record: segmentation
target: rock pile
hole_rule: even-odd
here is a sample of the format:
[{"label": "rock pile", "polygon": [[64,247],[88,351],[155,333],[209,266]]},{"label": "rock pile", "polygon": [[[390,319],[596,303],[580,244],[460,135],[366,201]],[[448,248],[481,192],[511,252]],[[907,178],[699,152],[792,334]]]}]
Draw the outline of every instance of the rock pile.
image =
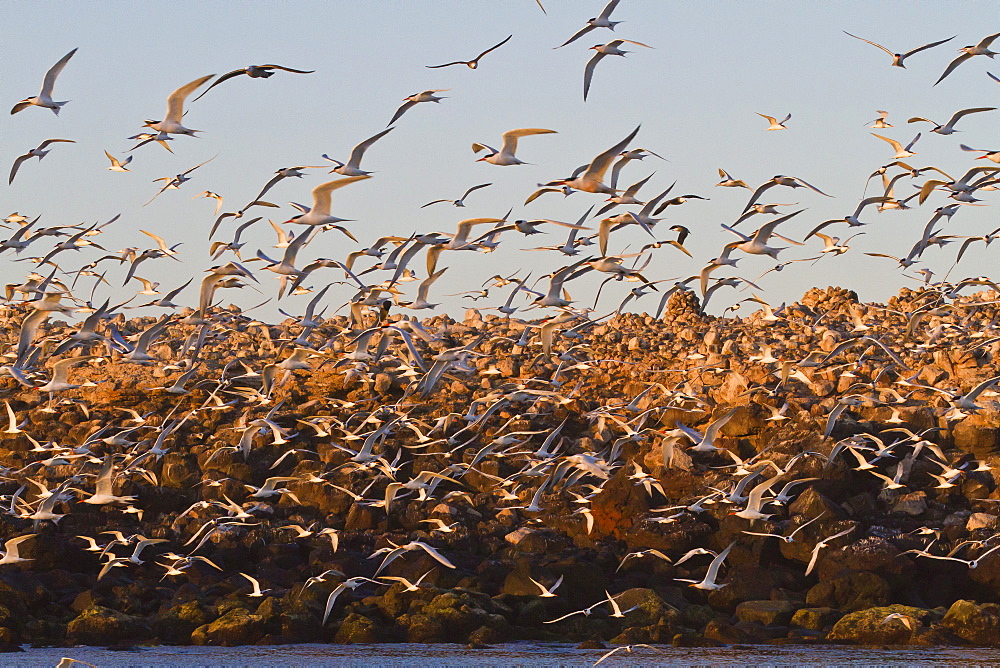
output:
[{"label": "rock pile", "polygon": [[[487,643],[516,639],[702,644],[822,642],[921,644],[1000,642],[1000,492],[997,488],[998,403],[988,381],[998,376],[998,295],[982,293],[945,302],[936,290],[905,291],[885,305],[863,304],[846,289],[815,290],[776,313],[724,318],[702,316],[695,298],[682,291],[673,295],[662,319],[624,313],[604,323],[567,322],[556,325],[550,355],[541,351],[537,324],[472,313],[461,323],[440,315],[420,323],[394,318],[366,326],[343,317],[325,320],[303,344],[294,321],[271,327],[228,309],[202,324],[168,319],[145,364],[131,363],[100,340],[60,352],[61,358],[82,357],[67,373],[76,390],[38,391],[48,376],[0,379],[11,423],[0,435],[4,540],[33,533],[0,563],[0,642],[116,644],[152,641],[177,644],[437,642]],[[8,307],[0,337],[14,358],[25,308]],[[687,587],[681,578],[704,584],[712,555],[731,545],[713,588]],[[47,354],[76,329],[53,319],[43,326]],[[106,323],[127,339],[157,324],[152,318]],[[760,518],[740,516],[755,505],[755,488]],[[117,499],[98,504],[101,489]]]}]

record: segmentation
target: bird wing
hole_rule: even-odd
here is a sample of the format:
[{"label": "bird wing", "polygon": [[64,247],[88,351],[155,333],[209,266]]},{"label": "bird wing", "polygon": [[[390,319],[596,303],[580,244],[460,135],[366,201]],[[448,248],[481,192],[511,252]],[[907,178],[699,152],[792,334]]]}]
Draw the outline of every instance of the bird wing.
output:
[{"label": "bird wing", "polygon": [[211,158],[198,164],[193,167],[186,170],[181,174],[185,176],[189,174],[200,167],[214,160],[218,155]]},{"label": "bird wing", "polygon": [[444,566],[454,569],[456,568],[452,563],[432,547],[419,541],[415,541],[415,544],[425,551],[429,555]]},{"label": "bird wing", "polygon": [[611,14],[617,6],[621,0],[610,0],[606,7],[604,8],[599,16],[599,19],[608,20]]},{"label": "bird wing", "polygon": [[565,46],[573,42],[581,37],[586,34],[595,29],[595,26],[588,24],[582,28],[570,38],[565,42],[558,47],[554,48],[560,48]]},{"label": "bird wing", "polygon": [[642,125],[639,125],[622,141],[597,156],[584,171],[585,178],[601,181],[614,158],[634,139]]},{"label": "bird wing", "polygon": [[[469,194],[475,191],[492,185],[492,183],[484,183],[486,184],[481,184],[474,186],[470,188],[464,193],[460,199],[464,200]],[[447,199],[442,201],[448,201]]]},{"label": "bird wing", "polygon": [[323,626],[326,623],[339,595],[348,587],[345,583],[341,583],[332,591],[327,600],[324,613]]},{"label": "bird wing", "polygon": [[903,54],[900,59],[901,61],[919,52],[945,43],[955,38],[955,36],[947,39],[934,42],[918,47],[907,52]]},{"label": "bird wing", "polygon": [[773,220],[763,225],[757,230],[753,236],[754,239],[761,242],[766,243],[767,239],[774,233],[774,229],[780,224],[803,212],[805,209],[800,210]]},{"label": "bird wing", "polygon": [[476,62],[483,57],[489,53],[503,45],[509,41],[513,36],[511,33],[507,38],[503,40],[499,43],[493,46],[479,54],[472,62]]},{"label": "bird wing", "polygon": [[754,205],[762,194],[768,189],[777,185],[777,184],[773,179],[766,182],[760,186],[753,192],[751,197],[743,211],[745,213]]},{"label": "bird wing", "polygon": [[48,139],[39,144],[36,150],[43,150],[47,147],[53,143],[63,142],[68,143],[76,143],[75,140],[61,139]]},{"label": "bird wing", "polygon": [[152,238],[157,244],[160,249],[161,250],[169,253],[169,250],[164,240],[160,237],[150,232],[143,230],[138,230],[141,232]]},{"label": "bird wing", "polygon": [[355,146],[350,156],[347,166],[358,170],[363,156],[366,150],[376,141],[385,135],[393,129],[391,127],[369,138]]},{"label": "bird wing", "polygon": [[703,442],[708,443],[713,443],[719,431],[735,414],[739,410],[735,407],[718,419],[712,422],[706,430],[704,435]]},{"label": "bird wing", "polygon": [[772,117],[758,112],[754,112],[758,114],[757,115],[762,117],[769,121],[772,125],[778,125],[778,123],[775,117]]},{"label": "bird wing", "polygon": [[[860,40],[867,43],[880,49],[889,55],[895,57],[894,53],[885,47],[869,40],[865,39],[844,31],[847,35]],[[927,48],[926,46],[921,48]],[[910,53],[915,53],[915,51]]]},{"label": "bird wing", "polygon": [[9,185],[12,183],[21,164],[26,160],[33,157],[30,153],[19,156],[13,163],[9,178]]},{"label": "bird wing", "polygon": [[996,108],[989,107],[991,108],[973,108],[965,109],[955,112],[946,125],[948,127],[952,127],[963,117],[969,114],[990,111],[996,110]]},{"label": "bird wing", "polygon": [[919,193],[918,203],[922,204],[936,187],[940,185],[947,185],[944,181],[930,179],[923,184]]},{"label": "bird wing", "polygon": [[987,49],[998,36],[1000,36],[1000,32],[992,35],[988,36],[981,40],[977,46],[983,49]]},{"label": "bird wing", "polygon": [[967,53],[962,53],[951,62],[939,78],[933,85],[935,86],[939,83],[957,68],[961,64],[972,57],[972,55]]},{"label": "bird wing", "polygon": [[44,78],[41,91],[41,95],[46,96],[51,96],[56,79],[70,59],[78,50],[74,48],[56,63],[53,67],[49,69]]},{"label": "bird wing", "polygon": [[417,300],[420,301],[426,301],[431,285],[447,270],[447,267],[435,273],[423,281],[421,283],[418,289]]},{"label": "bird wing", "polygon": [[191,93],[214,76],[214,74],[210,74],[195,80],[179,88],[169,95],[167,99],[167,110],[164,121],[167,122],[181,123],[183,115],[183,106],[186,99]]},{"label": "bird wing", "polygon": [[[875,137],[880,139],[888,143],[899,153],[903,153],[903,147],[898,141],[879,135],[875,133],[870,133]],[[929,120],[915,117],[908,122],[913,122],[919,120]]]},{"label": "bird wing", "polygon": [[[655,173],[654,173],[628,187],[625,192],[625,196],[634,197],[639,190]],[[617,168],[621,161],[614,166]]]},{"label": "bird wing", "polygon": [[370,176],[365,175],[361,176],[348,177],[330,181],[315,187],[312,192],[313,198],[313,206],[312,211],[322,214],[329,215],[331,203],[331,193],[335,190],[354,182],[370,178]]},{"label": "bird wing", "polygon": [[261,65],[260,68],[265,69],[275,69],[295,73],[300,73],[304,74],[313,73],[316,71],[306,71],[300,70],[278,65],[272,64]]},{"label": "bird wing", "polygon": [[501,149],[501,153],[505,153],[511,155],[515,154],[518,138],[531,135],[557,133],[553,130],[540,128],[522,128],[508,131],[502,134],[503,141]]},{"label": "bird wing", "polygon": [[735,545],[735,541],[734,541],[714,558],[710,565],[706,574],[705,580],[715,582],[719,571],[723,562]]},{"label": "bird wing", "polygon": [[427,68],[433,69],[442,68],[454,65],[468,65],[470,61],[454,61],[448,63],[432,66],[424,66]]},{"label": "bird wing", "polygon": [[417,103],[411,100],[406,100],[397,110],[394,114],[392,118],[386,126],[390,126],[394,123],[409,109]]},{"label": "bird wing", "polygon": [[584,79],[584,100],[586,102],[594,70],[601,59],[607,55],[601,52],[596,52],[594,56],[588,62],[585,68]]},{"label": "bird wing", "polygon": [[832,197],[817,188],[806,182],[802,179],[797,177],[792,177],[796,181],[817,193],[828,197]]},{"label": "bird wing", "polygon": [[221,83],[237,76],[247,74],[247,70],[244,68],[234,70],[221,76],[215,81],[204,91],[191,102],[195,102],[209,92],[213,88]]},{"label": "bird wing", "polygon": [[1000,375],[986,380],[982,382],[965,395],[965,399],[969,401],[973,401],[984,391],[1000,381]]}]

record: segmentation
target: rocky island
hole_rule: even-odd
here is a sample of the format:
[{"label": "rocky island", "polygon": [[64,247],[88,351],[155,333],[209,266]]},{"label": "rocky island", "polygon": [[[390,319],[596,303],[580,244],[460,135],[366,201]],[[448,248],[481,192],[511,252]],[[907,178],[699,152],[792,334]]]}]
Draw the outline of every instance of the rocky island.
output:
[{"label": "rocky island", "polygon": [[[470,311],[460,323],[442,315],[420,321],[374,313],[311,322],[268,325],[232,309],[216,309],[206,321],[192,311],[162,318],[97,318],[100,337],[85,341],[55,313],[38,325],[37,340],[55,362],[24,376],[12,365],[0,379],[9,424],[0,434],[5,556],[0,562],[0,640],[7,644],[238,644],[417,642],[490,643],[516,639],[688,645],[755,643],[997,644],[1000,640],[1000,492],[997,487],[999,325],[996,292],[903,291],[886,304],[862,303],[847,289],[813,289],[794,305],[723,318],[704,315],[693,292],[677,291],[661,318],[625,313],[603,321],[527,321]],[[4,308],[3,346],[16,359],[24,322],[38,312],[29,304]],[[119,350],[115,341],[144,337],[148,360]],[[55,373],[67,387],[44,383]]]}]

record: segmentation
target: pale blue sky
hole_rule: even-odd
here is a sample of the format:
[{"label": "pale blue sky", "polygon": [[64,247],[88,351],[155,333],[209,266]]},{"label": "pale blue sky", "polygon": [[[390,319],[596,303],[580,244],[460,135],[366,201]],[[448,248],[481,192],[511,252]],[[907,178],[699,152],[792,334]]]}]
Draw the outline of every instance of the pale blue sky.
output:
[{"label": "pale blue sky", "polygon": [[[892,150],[865,127],[884,108],[895,127],[884,133],[905,143],[922,130],[911,165],[935,165],[956,176],[977,163],[957,145],[1000,149],[1000,112],[968,116],[950,138],[929,134],[927,124],[905,124],[915,114],[945,122],[955,110],[1000,103],[1000,88],[984,72],[1000,73],[1000,63],[975,57],[935,88],[931,86],[960,47],[999,30],[994,2],[682,2],[623,0],[612,17],[623,22],[614,33],[601,28],[562,49],[552,50],[602,10],[604,1],[545,0],[546,16],[533,1],[336,2],[4,3],[3,17],[8,36],[0,88],[6,108],[38,91],[45,71],[74,46],[80,49],[56,82],[55,98],[71,100],[58,118],[40,107],[0,118],[0,156],[6,171],[15,157],[47,138],[76,139],[77,144],[56,145],[44,162],[28,161],[0,198],[0,213],[41,214],[44,225],[102,221],[122,212],[122,218],[97,240],[111,251],[127,246],[150,247],[140,227],[181,243],[182,265],[166,259],[148,263],[137,273],[171,288],[211,266],[206,238],[215,203],[191,197],[207,188],[225,196],[227,211],[247,203],[279,167],[321,163],[320,154],[346,158],[354,144],[383,129],[404,96],[430,88],[450,88],[443,103],[416,105],[366,155],[362,167],[378,172],[374,178],[334,193],[334,214],[357,220],[349,226],[364,245],[381,235],[453,230],[461,218],[504,215],[574,221],[601,197],[584,193],[546,197],[522,207],[536,183],[564,176],[643,124],[636,143],[669,158],[629,164],[622,186],[656,172],[642,193],[649,198],[677,179],[675,194],[695,193],[712,199],[672,208],[656,234],[666,239],[674,222],[690,227],[693,261],[668,248],[657,250],[645,275],[654,280],[694,274],[733,237],[718,226],[736,219],[750,195],[746,190],[715,188],[719,166],[754,186],[777,174],[797,175],[836,197],[830,200],[804,190],[772,189],[763,200],[800,203],[809,210],[779,231],[798,239],[820,221],[853,212],[870,172],[891,160]],[[868,225],[846,256],[797,264],[763,279],[763,296],[775,303],[798,298],[809,286],[837,284],[856,289],[866,299],[883,300],[908,282],[886,261],[865,257],[863,250],[905,255],[936,207],[948,201],[940,194],[912,212],[867,212]],[[177,137],[173,156],[154,144],[137,150],[130,174],[110,173],[103,149],[123,158],[145,118],[161,119],[169,92],[195,78],[264,62],[317,71],[309,76],[279,72],[268,80],[232,79],[190,106],[184,124],[204,131],[199,138]],[[510,234],[494,254],[445,253],[440,266],[450,267],[430,297],[472,289],[489,276],[522,268],[536,276],[567,263],[556,253],[519,253],[520,248],[562,243],[562,230],[528,239]],[[501,167],[475,162],[471,142],[499,143],[501,132],[518,127],[549,127],[559,134],[523,138],[517,155],[532,165]],[[597,68],[588,103],[582,101],[582,76],[592,46],[619,37],[650,44],[623,58],[605,58]],[[957,34],[956,40],[912,57],[905,70],[889,67],[889,56],[842,33],[843,29],[901,51]],[[947,234],[982,234],[1000,225],[992,208],[963,209],[946,229]],[[266,199],[310,203],[310,188],[332,177],[314,169],[307,178],[284,180]],[[316,257],[342,257],[359,246],[331,231],[302,251],[299,264]],[[151,180],[179,172],[218,154],[183,186],[142,207],[158,188]],[[482,60],[480,68],[427,69],[423,66],[471,57],[512,33],[514,39]],[[273,234],[264,221],[246,236],[245,257],[260,248],[273,257]],[[495,186],[473,193],[465,210],[443,205],[419,209],[428,200],[459,196],[468,186],[492,181]],[[976,246],[951,277],[989,274],[986,252]],[[631,227],[612,236],[611,251],[634,250],[651,239]],[[943,275],[958,251],[956,245],[928,250],[925,265]],[[735,273],[753,279],[773,264],[767,258],[745,257]],[[31,267],[0,256],[3,282],[15,282]],[[590,304],[596,279],[568,284],[580,306]],[[755,112],[792,117],[785,132],[769,132]],[[632,284],[615,284],[602,299],[602,309],[618,303]],[[820,247],[815,240],[781,254],[782,260],[811,256]],[[66,268],[76,268],[99,253],[86,251],[58,258]],[[265,297],[230,291],[223,299],[249,305]],[[713,312],[736,301],[738,294],[729,290],[713,298]],[[328,269],[306,282],[318,288],[341,276]],[[353,291],[343,286],[331,289],[330,304],[344,303]],[[300,311],[309,296],[283,299],[285,311]],[[261,213],[283,221],[296,213],[286,206]],[[455,315],[471,302],[451,298],[444,302]],[[121,296],[125,268],[108,274]],[[263,271],[264,295],[275,296],[274,281]],[[502,304],[506,289],[475,305]],[[639,310],[655,309],[655,295],[639,303]],[[194,305],[194,285],[181,298]],[[846,225],[826,231],[848,237]],[[905,180],[896,194],[913,192]]]}]

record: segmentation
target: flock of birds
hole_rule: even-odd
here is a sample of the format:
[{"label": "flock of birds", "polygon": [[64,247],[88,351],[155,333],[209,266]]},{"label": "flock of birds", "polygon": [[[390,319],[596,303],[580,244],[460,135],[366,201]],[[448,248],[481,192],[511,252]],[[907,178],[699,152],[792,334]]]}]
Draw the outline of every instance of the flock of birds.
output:
[{"label": "flock of birds", "polygon": [[[11,331],[0,371],[21,397],[36,391],[49,412],[88,409],[72,392],[93,382],[72,382],[77,365],[161,365],[180,374],[161,390],[179,398],[171,412],[158,421],[134,411],[128,420],[110,419],[78,444],[66,445],[33,437],[7,400],[9,425],[3,434],[24,435],[39,458],[20,470],[4,469],[5,479],[18,483],[5,500],[7,523],[31,523],[31,532],[9,539],[0,565],[24,562],[18,548],[41,531],[55,530],[74,500],[142,516],[136,495],[116,493],[117,488],[157,483],[157,464],[173,449],[167,444],[196,415],[210,410],[239,413],[237,445],[220,445],[211,457],[248,459],[266,443],[282,452],[270,469],[293,468],[310,450],[296,445],[296,433],[331,440],[345,455],[334,471],[268,477],[256,485],[231,482],[227,490],[245,488],[247,501],[200,500],[179,515],[216,513],[189,536],[176,536],[186,553],[162,552],[158,556],[165,578],[182,577],[188,568],[223,569],[200,552],[217,533],[244,529],[258,524],[254,511],[262,504],[299,502],[291,485],[334,485],[358,504],[389,512],[402,496],[426,500],[448,487],[444,498],[462,497],[467,473],[492,479],[499,504],[527,502],[526,514],[544,510],[545,494],[572,494],[581,520],[592,527],[591,501],[622,465],[622,447],[659,438],[668,467],[681,450],[695,457],[730,456],[736,459],[731,487],[669,511],[661,521],[703,512],[714,503],[733,503],[742,519],[768,521],[812,477],[790,479],[799,463],[816,452],[780,464],[742,460],[714,443],[734,409],[698,431],[680,424],[660,433],[654,419],[666,408],[702,409],[707,402],[683,391],[658,385],[619,406],[608,406],[578,417],[622,433],[602,451],[567,454],[561,426],[543,431],[508,430],[494,423],[499,412],[517,408],[521,418],[563,408],[575,400],[556,377],[599,365],[571,344],[589,328],[646,296],[659,292],[655,317],[660,318],[673,294],[697,292],[702,308],[723,288],[758,288],[758,280],[795,262],[815,262],[849,253],[851,238],[831,236],[829,229],[864,227],[867,212],[910,209],[945,195],[908,252],[872,254],[905,269],[917,266],[928,249],[960,242],[955,265],[973,244],[990,245],[1000,228],[975,237],[945,233],[945,225],[1000,185],[1000,149],[957,147],[997,166],[971,165],[957,178],[934,166],[912,166],[918,136],[904,146],[900,140],[871,133],[896,152],[868,180],[880,179],[879,195],[866,196],[845,217],[819,222],[799,241],[787,229],[806,210],[767,201],[764,195],[801,189],[825,198],[825,191],[795,176],[779,174],[755,187],[721,169],[716,186],[751,192],[730,223],[721,226],[735,237],[690,278],[647,280],[655,251],[692,256],[684,244],[691,231],[679,223],[662,240],[653,230],[679,207],[705,197],[672,194],[673,184],[648,197],[640,194],[652,173],[626,186],[625,172],[658,153],[634,145],[640,126],[615,143],[606,142],[589,162],[524,194],[526,205],[548,194],[584,193],[593,203],[575,223],[547,219],[464,218],[453,232],[417,232],[360,241],[346,219],[332,214],[333,192],[374,176],[361,167],[366,152],[419,104],[442,101],[446,88],[407,95],[384,129],[356,145],[345,161],[322,155],[335,178],[312,188],[311,205],[291,204],[300,213],[281,222],[267,220],[277,237],[274,259],[260,248],[247,257],[245,235],[278,207],[271,192],[286,181],[302,178],[320,166],[306,165],[278,169],[255,197],[235,211],[223,211],[224,196],[207,189],[197,196],[216,201],[214,223],[210,227],[212,266],[196,284],[198,299],[181,312],[180,296],[197,277],[179,281],[165,293],[139,274],[153,262],[180,262],[180,251],[158,233],[140,230],[153,242],[110,253],[99,236],[120,217],[102,223],[43,226],[40,215],[14,213],[2,221],[10,235],[0,240],[0,253],[35,264],[26,277],[5,285]],[[503,242],[560,227],[568,231],[565,243],[526,250],[567,258],[566,263],[536,280],[515,270],[463,295],[483,312],[545,314],[511,342],[520,351],[536,344],[543,356],[559,360],[559,370],[546,382],[501,385],[468,405],[468,412],[425,422],[413,410],[439,390],[442,379],[471,371],[487,378],[492,372],[471,366],[487,336],[450,346],[447,330],[434,330],[393,310],[429,311],[434,287],[448,269],[438,265],[456,251],[491,253]],[[279,280],[276,297],[314,293],[302,315],[288,314],[296,336],[274,342],[275,361],[256,371],[237,359],[212,377],[203,353],[251,322],[244,314],[219,308],[220,290],[257,285],[265,270]],[[987,470],[982,462],[955,463],[919,433],[888,441],[864,435],[840,441],[827,462],[849,456],[891,490],[906,487],[906,477],[919,459],[942,468],[934,476],[944,488],[971,471]],[[367,406],[326,398],[329,413],[287,421],[298,408],[276,399],[297,372],[332,363],[350,381],[370,382],[385,365],[406,381],[403,400]],[[189,104],[189,98],[215,77],[201,76],[170,93],[162,120],[146,120],[133,149],[173,151],[180,138],[201,132],[185,125],[191,106],[218,86],[240,75],[257,80],[312,71],[271,64],[247,66],[216,78]],[[427,555],[443,568],[457,567],[427,538],[377,550],[369,558],[382,560],[370,577],[328,571],[304,583],[307,588],[327,581],[340,581],[331,589],[322,619],[326,624],[341,593],[396,582],[413,591],[422,583],[381,574],[389,565],[414,553]],[[171,541],[109,530],[110,540],[79,536],[102,559],[97,578],[143,564],[149,551]],[[499,168],[525,164],[518,156],[519,140],[542,141],[552,128],[517,128],[503,132],[498,149],[481,142],[471,144],[477,159]],[[576,279],[596,271],[608,282],[631,284],[617,309],[595,316],[601,290],[591,305],[572,298],[567,289]],[[32,112],[32,106],[58,115],[67,103],[54,98],[59,76],[71,76],[75,48],[47,70],[39,94],[19,101],[10,113]],[[997,377],[964,394],[911,382],[913,390],[944,394],[950,420],[979,410]],[[325,233],[335,231],[359,245],[341,259],[323,257],[302,264],[298,256]],[[801,367],[824,365],[859,343],[906,366],[880,338],[860,334],[869,327],[853,313],[857,338]],[[333,285],[348,285],[350,320],[344,332],[329,332],[326,300]],[[925,288],[956,300],[962,288],[991,287],[1000,290],[989,278],[935,282],[929,269],[915,270]],[[596,52],[584,68],[583,96],[586,101],[599,63],[628,44],[652,48],[627,38],[591,46]],[[144,288],[120,304],[97,296],[116,269]],[[986,58],[999,32],[959,50],[935,85],[972,59]],[[8,182],[71,139],[51,138],[15,159]],[[774,258],[773,266],[756,278],[714,275],[735,267],[742,254]],[[621,0],[614,0],[556,49],[620,23],[611,19]],[[724,562],[735,544],[713,554],[703,578],[688,580],[695,589],[712,590],[726,585],[719,580]],[[909,123],[930,123],[930,132],[949,137],[965,116],[997,112],[991,106],[957,110],[945,124],[916,116]],[[468,60],[428,66],[478,68],[501,57],[511,35]],[[623,227],[641,230],[652,238],[639,251],[612,253]],[[129,335],[123,308],[157,308],[164,315]],[[204,162],[158,181],[162,184],[147,203],[195,178]],[[55,314],[86,314],[68,336],[49,335],[49,319]],[[634,460],[631,476],[651,497],[665,497],[660,483]],[[322,537],[338,550],[338,529],[288,525],[298,538]],[[491,182],[472,185],[455,199],[439,198],[423,205],[462,208]],[[820,551],[854,531],[854,525],[815,540],[806,574],[815,568]],[[816,237],[823,244],[807,257],[778,261],[780,252]],[[860,404],[857,394],[846,394],[829,415],[824,436],[830,436],[844,410]],[[892,55],[893,67],[955,37],[899,53],[850,34]],[[908,333],[950,310],[943,302],[912,315]],[[651,556],[678,564],[709,552],[700,548],[677,559],[652,549],[628,554],[625,561]],[[779,533],[746,531],[758,537],[801,541],[795,536],[818,517]],[[368,483],[362,489],[338,486],[328,478],[352,471]],[[487,459],[521,466],[507,477],[483,471]],[[605,606],[612,617],[626,616],[612,596],[563,618]],[[110,171],[130,172],[133,151],[125,158],[106,152]],[[52,487],[45,473],[64,464],[78,468]],[[420,460],[444,464],[437,470],[424,469],[407,479],[402,470]],[[262,598],[269,591],[252,574],[238,573],[253,590],[247,595]],[[637,409],[638,401],[656,388],[665,395],[653,409]],[[788,316],[756,295],[746,300],[763,306],[766,320]],[[427,536],[440,536],[456,530],[440,520],[429,519]],[[786,130],[790,118],[762,114],[770,131]],[[928,547],[920,555],[976,565],[993,547],[972,560],[931,554]],[[316,291],[308,283],[329,269],[337,278]],[[479,307],[479,302],[508,287],[501,304]],[[541,597],[554,597],[559,584],[536,583]],[[890,129],[889,112],[880,111],[872,129]],[[172,341],[177,356],[169,361],[156,342]],[[896,196],[903,184],[920,183],[913,194]],[[417,281],[416,295],[408,301],[402,288]],[[205,398],[183,408],[196,387]],[[887,476],[879,467],[891,460],[897,472]],[[781,383],[801,372],[785,366]],[[83,279],[93,280],[89,291],[76,287]],[[388,443],[416,439],[392,451]]]}]

